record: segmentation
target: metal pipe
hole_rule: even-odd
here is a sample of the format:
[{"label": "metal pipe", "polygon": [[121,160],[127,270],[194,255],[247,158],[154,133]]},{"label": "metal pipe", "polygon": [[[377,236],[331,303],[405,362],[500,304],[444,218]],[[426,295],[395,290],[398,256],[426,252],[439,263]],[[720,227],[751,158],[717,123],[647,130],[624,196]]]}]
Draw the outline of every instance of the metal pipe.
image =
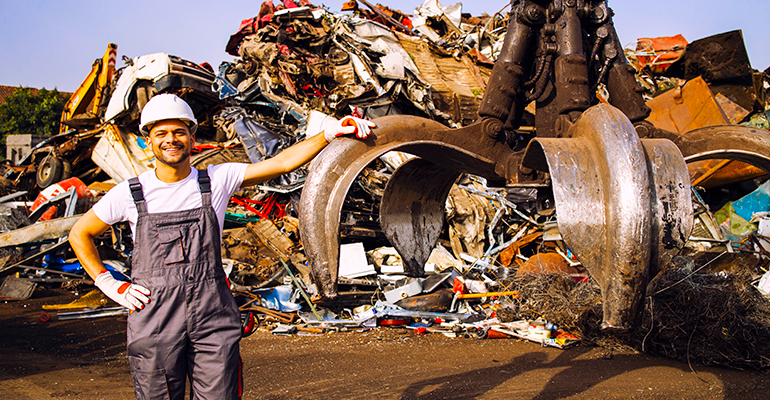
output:
[{"label": "metal pipe", "polygon": [[100,309],[68,312],[61,312],[56,315],[57,319],[61,321],[65,320],[84,319],[99,318],[101,317],[127,315],[128,313],[128,308],[122,307],[113,307]]},{"label": "metal pipe", "polygon": [[316,318],[321,319],[314,305],[307,294],[304,289],[297,280],[286,263],[283,258],[280,258],[280,261],[286,270],[295,285],[300,291],[303,297],[308,304],[311,310]]},{"label": "metal pipe", "polygon": [[522,2],[517,5],[513,5],[508,28],[501,51],[494,65],[487,87],[493,89],[485,91],[478,113],[480,117],[491,117],[502,121],[506,121],[518,95],[522,91],[526,73],[529,68],[527,61],[530,48],[535,36],[533,28],[522,20],[526,2]]},{"label": "metal pipe", "polygon": [[[557,89],[556,102],[558,113],[563,116],[569,116],[569,121],[574,122],[579,114],[590,106],[590,100],[588,78],[588,70],[583,48],[582,25],[574,1],[565,1],[566,6],[556,25],[557,58],[554,63],[555,85]],[[555,126],[557,132],[567,127]]]}]

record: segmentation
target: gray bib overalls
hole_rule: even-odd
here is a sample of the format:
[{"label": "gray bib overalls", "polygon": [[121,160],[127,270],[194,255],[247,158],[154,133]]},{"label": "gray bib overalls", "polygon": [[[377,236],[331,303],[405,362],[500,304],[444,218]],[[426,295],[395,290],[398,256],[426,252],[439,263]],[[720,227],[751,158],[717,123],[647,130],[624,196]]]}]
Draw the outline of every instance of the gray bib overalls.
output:
[{"label": "gray bib overalls", "polygon": [[221,236],[215,212],[211,205],[210,181],[207,170],[198,170],[198,181],[202,198],[202,206],[198,209],[148,214],[141,185],[136,177],[129,181],[132,196],[138,211],[131,267],[132,282],[146,287],[151,290],[150,301],[143,309],[131,313],[128,318],[127,339],[127,352],[137,399],[184,399],[186,377],[190,376],[192,399],[237,399],[241,395],[242,387],[239,341],[241,337],[240,316],[236,303],[229,289],[221,262],[220,247]]}]

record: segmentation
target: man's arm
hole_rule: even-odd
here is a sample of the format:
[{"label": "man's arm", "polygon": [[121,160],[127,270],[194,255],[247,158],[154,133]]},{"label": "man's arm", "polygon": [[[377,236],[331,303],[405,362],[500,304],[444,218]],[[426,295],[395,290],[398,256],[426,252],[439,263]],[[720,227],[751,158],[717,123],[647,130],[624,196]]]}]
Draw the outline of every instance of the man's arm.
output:
[{"label": "man's arm", "polygon": [[360,139],[365,139],[370,133],[372,128],[376,126],[373,122],[358,118],[347,116],[340,120],[336,120],[324,127],[323,131],[301,142],[297,143],[286,149],[274,157],[260,162],[248,165],[244,177],[241,187],[253,186],[292,171],[308,162],[320,152],[329,142],[342,135],[353,134]]},{"label": "man's arm", "polygon": [[255,185],[277,177],[294,170],[307,163],[321,151],[327,144],[326,140],[322,134],[317,135],[297,143],[287,148],[274,157],[255,163],[248,165],[244,175],[244,180],[241,186],[246,187]]},{"label": "man's arm", "polygon": [[149,296],[150,292],[147,288],[129,282],[116,280],[105,268],[95,246],[94,239],[106,231],[109,226],[97,217],[93,210],[89,210],[85,215],[78,220],[71,230],[69,236],[69,242],[84,269],[94,280],[94,284],[106,295],[119,304],[131,310],[141,309],[150,302]]},{"label": "man's arm", "polygon": [[107,230],[109,226],[97,217],[93,210],[89,210],[86,214],[77,221],[69,233],[69,242],[77,257],[81,264],[92,279],[95,279],[98,275],[106,270],[95,246],[94,239],[99,236]]}]

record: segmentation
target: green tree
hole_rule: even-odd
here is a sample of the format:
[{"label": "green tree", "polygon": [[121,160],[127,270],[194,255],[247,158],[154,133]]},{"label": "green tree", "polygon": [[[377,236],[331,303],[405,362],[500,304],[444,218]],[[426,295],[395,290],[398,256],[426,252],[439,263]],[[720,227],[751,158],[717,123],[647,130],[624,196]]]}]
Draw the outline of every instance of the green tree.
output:
[{"label": "green tree", "polygon": [[66,101],[56,89],[51,90],[41,89],[34,95],[32,89],[20,86],[13,94],[5,99],[4,103],[0,104],[0,159],[4,158],[6,152],[5,148],[6,136],[10,134],[32,134],[48,136],[58,133],[59,127],[59,121]]}]

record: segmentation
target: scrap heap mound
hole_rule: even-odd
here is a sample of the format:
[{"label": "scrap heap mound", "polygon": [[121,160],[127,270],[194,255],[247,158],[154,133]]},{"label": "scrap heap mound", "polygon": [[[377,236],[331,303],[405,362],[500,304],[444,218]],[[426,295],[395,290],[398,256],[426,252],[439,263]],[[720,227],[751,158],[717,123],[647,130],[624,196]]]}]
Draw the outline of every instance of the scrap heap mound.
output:
[{"label": "scrap heap mound", "polygon": [[[345,6],[352,14],[329,13],[304,1],[297,4],[302,7],[279,9],[266,1],[256,17],[244,20],[236,33],[231,36],[226,47],[227,53],[240,58],[234,63],[222,62],[216,84],[221,99],[233,99],[242,104],[255,100],[261,94],[270,102],[279,102],[295,108],[301,115],[312,110],[338,117],[352,113],[370,118],[398,114],[418,115],[437,120],[449,126],[463,125],[473,121],[495,57],[504,36],[504,16],[462,19],[455,22],[426,15],[414,30],[411,21],[399,12],[378,5],[370,11],[360,9],[354,0]],[[431,33],[420,38],[418,31]]]}]

